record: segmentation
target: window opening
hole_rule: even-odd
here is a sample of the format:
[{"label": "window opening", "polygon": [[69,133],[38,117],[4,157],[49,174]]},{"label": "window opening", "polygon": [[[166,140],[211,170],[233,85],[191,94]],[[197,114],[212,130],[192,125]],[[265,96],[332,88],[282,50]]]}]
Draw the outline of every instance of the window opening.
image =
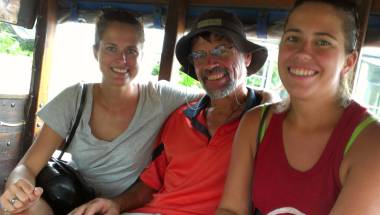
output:
[{"label": "window opening", "polygon": [[370,112],[380,119],[380,53],[380,48],[368,47],[364,47],[361,51],[361,55],[360,59],[358,63],[353,91],[353,98],[360,103],[369,109]]},{"label": "window opening", "polygon": [[29,94],[33,59],[35,29],[27,29],[23,27],[3,22],[0,22],[0,62],[1,68],[0,73],[1,77],[0,82],[0,94],[15,95],[25,95]]},{"label": "window opening", "polygon": [[[99,68],[98,67],[98,63],[94,57],[92,47],[94,43],[95,24],[72,22],[67,22],[57,25],[54,44],[54,49],[52,67],[52,71],[50,75],[48,98],[50,100],[67,87],[79,82],[100,82],[102,76]],[[164,29],[145,28],[145,42],[143,47],[142,58],[140,65],[139,73],[136,79],[139,81],[157,80],[163,40],[164,36]],[[72,34],[72,32],[79,32],[81,33]]]}]

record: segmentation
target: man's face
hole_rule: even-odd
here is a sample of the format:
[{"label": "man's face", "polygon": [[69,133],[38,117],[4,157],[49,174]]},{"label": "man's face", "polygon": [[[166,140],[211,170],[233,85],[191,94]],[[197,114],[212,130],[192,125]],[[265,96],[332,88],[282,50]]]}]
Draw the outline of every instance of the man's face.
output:
[{"label": "man's face", "polygon": [[251,54],[244,54],[238,51],[229,40],[211,33],[210,37],[207,39],[200,37],[195,38],[193,41],[192,51],[190,57],[194,66],[198,79],[209,96],[213,99],[219,99],[231,94],[233,92],[243,83],[245,83],[246,73],[247,73],[246,68],[249,64],[251,59]]}]

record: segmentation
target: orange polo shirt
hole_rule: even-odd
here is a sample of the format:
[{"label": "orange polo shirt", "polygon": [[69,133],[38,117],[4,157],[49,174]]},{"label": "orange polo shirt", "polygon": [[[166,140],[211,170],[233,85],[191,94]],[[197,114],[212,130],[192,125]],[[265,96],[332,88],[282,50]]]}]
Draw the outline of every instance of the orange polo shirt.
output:
[{"label": "orange polo shirt", "polygon": [[[143,173],[140,178],[145,184],[158,191],[153,196],[152,201],[147,204],[142,208],[137,209],[133,212],[152,213],[158,213],[166,215],[179,215],[200,214],[209,215],[214,213],[219,203],[224,187],[225,180],[229,163],[233,139],[240,120],[238,119],[222,126],[218,128],[215,134],[211,137],[207,130],[204,112],[210,101],[208,97],[205,97],[191,106],[185,105],[176,110],[169,118],[161,134],[160,140],[162,151]],[[249,89],[248,100],[245,110],[246,110],[260,103],[260,97],[256,97],[251,89]]]}]

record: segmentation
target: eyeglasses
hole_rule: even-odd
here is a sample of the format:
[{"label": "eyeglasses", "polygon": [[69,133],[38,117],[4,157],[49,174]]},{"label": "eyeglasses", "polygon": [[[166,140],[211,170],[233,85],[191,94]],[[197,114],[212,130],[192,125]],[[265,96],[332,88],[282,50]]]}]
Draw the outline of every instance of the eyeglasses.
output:
[{"label": "eyeglasses", "polygon": [[194,64],[200,65],[205,63],[207,55],[209,55],[218,58],[222,58],[220,59],[226,58],[230,56],[234,47],[235,46],[229,46],[221,45],[219,46],[218,46],[208,52],[204,50],[193,51],[189,54],[188,58],[191,63]]}]

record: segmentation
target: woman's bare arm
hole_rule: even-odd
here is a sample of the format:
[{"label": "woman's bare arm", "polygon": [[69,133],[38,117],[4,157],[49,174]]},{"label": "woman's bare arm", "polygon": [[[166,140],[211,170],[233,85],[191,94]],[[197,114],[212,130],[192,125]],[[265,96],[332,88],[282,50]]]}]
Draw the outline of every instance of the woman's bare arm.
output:
[{"label": "woman's bare arm", "polygon": [[246,113],[241,121],[234,140],[230,165],[227,179],[226,181],[224,193],[219,207],[216,213],[218,215],[236,215],[240,214],[244,215],[249,214],[249,210],[251,190],[254,156],[256,153],[256,138],[260,115],[260,109],[255,109]]},{"label": "woman's bare arm", "polygon": [[[42,193],[42,188],[35,188],[35,177],[46,164],[48,160],[56,149],[61,145],[63,139],[59,135],[46,125],[44,125],[36,141],[30,148],[14,169],[10,174],[7,180],[5,191],[0,197],[0,201],[3,206],[4,207],[12,212],[21,211],[25,210],[33,205],[40,197]],[[12,205],[8,200],[17,197],[17,201]]]},{"label": "woman's bare arm", "polygon": [[352,146],[349,152],[345,156],[340,169],[340,175],[343,187],[339,196],[330,214],[359,214],[363,215],[370,214],[378,214],[380,210],[380,124],[372,124],[362,132]]}]

